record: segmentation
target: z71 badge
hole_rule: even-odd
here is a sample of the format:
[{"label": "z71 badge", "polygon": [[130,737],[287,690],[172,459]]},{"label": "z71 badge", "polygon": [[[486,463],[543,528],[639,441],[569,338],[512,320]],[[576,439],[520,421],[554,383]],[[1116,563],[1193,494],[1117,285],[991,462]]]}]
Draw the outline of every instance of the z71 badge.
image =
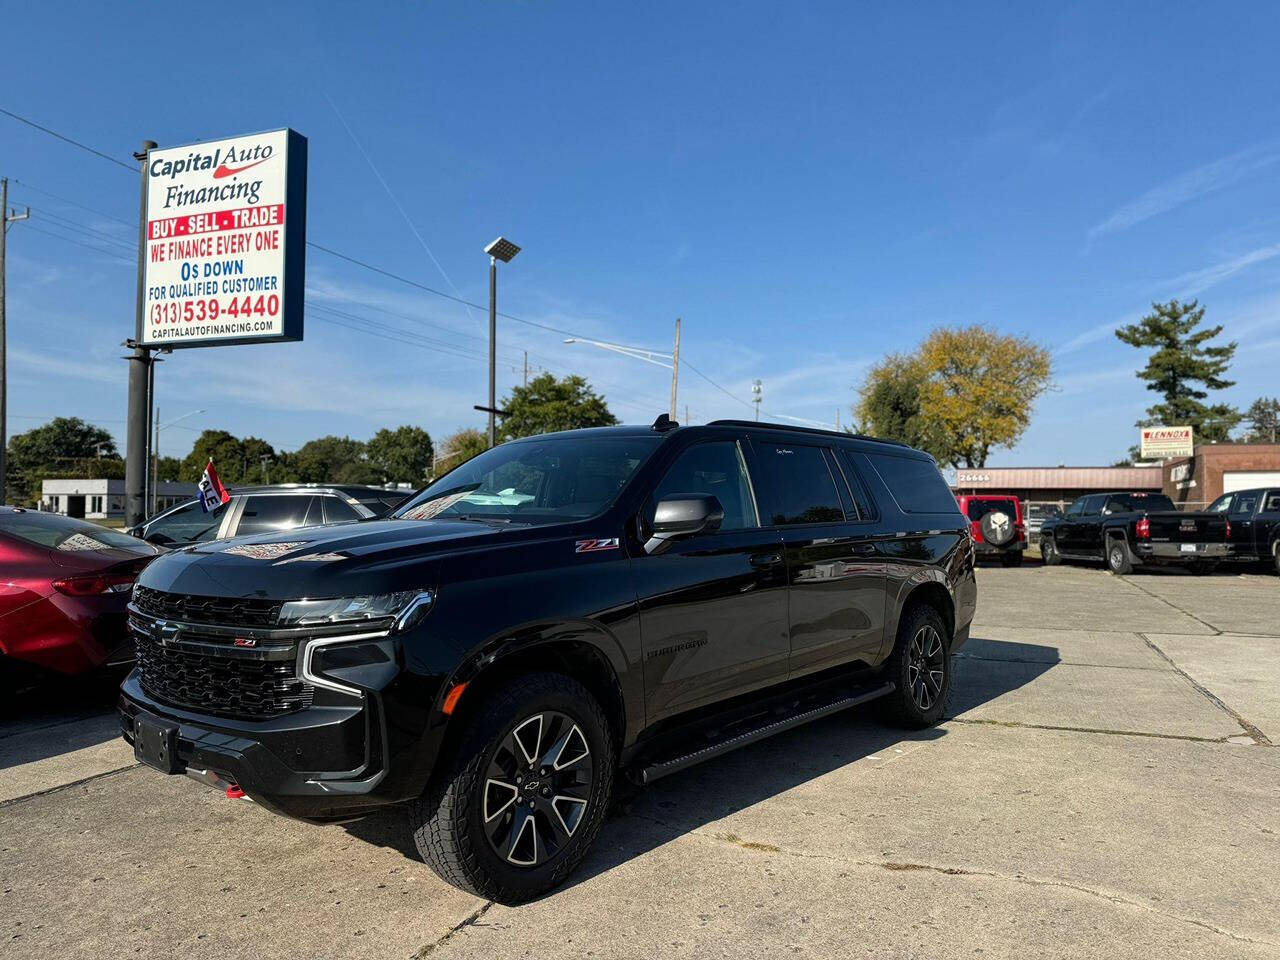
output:
[{"label": "z71 badge", "polygon": [[619,549],[620,545],[620,538],[616,538],[593,539],[582,540],[576,541],[575,548],[575,553],[584,553]]}]

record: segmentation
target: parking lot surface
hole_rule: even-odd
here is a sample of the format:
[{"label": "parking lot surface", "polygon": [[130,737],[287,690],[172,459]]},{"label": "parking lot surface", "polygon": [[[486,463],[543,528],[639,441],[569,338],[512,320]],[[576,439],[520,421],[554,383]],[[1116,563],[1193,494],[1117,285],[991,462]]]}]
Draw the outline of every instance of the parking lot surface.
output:
[{"label": "parking lot surface", "polygon": [[1098,568],[983,568],[973,640],[961,653],[947,722],[914,735],[880,725],[871,710],[852,711],[776,737],[649,787],[614,813],[585,864],[566,886],[535,903],[512,908],[479,901],[441,883],[415,856],[398,812],[343,826],[316,827],[289,821],[180,777],[166,778],[138,768],[104,708],[110,693],[89,689],[73,704],[29,705],[0,727],[0,927],[6,958],[95,957],[714,957],[1269,957],[1280,955],[1280,581],[1262,573],[1109,575]]}]

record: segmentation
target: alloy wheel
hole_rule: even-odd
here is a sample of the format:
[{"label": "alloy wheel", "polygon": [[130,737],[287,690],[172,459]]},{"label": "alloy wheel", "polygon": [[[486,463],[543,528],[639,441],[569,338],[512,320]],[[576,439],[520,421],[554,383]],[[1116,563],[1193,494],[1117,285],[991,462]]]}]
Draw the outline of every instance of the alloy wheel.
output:
[{"label": "alloy wheel", "polygon": [[538,867],[556,856],[569,842],[584,820],[592,790],[594,765],[586,737],[575,720],[558,711],[544,711],[517,722],[500,741],[489,764],[481,802],[484,831],[491,847],[503,860],[520,867]]},{"label": "alloy wheel", "polygon": [[1111,546],[1110,551],[1111,566],[1113,571],[1118,571],[1122,569],[1125,559],[1123,546],[1118,541]]},{"label": "alloy wheel", "polygon": [[924,624],[913,637],[908,650],[907,669],[907,680],[914,703],[922,711],[928,711],[941,695],[945,679],[946,661],[945,646],[939,633],[929,624]]}]

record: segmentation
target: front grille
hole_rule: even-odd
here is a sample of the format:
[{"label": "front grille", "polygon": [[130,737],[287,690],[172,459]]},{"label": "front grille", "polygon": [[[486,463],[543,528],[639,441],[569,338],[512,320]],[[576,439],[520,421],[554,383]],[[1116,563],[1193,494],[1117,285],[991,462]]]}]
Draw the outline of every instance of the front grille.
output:
[{"label": "front grille", "polygon": [[230,627],[272,628],[276,626],[281,605],[281,601],[258,598],[239,598],[196,596],[164,592],[136,585],[132,595],[132,603],[139,612],[157,618]]},{"label": "front grille", "polygon": [[[180,640],[165,642],[155,639],[135,617],[131,619],[137,655],[137,667],[142,688],[158,700],[185,709],[235,718],[264,719],[300,710],[311,705],[315,687],[296,676],[296,646],[292,644],[249,652],[230,647],[225,654],[201,638],[183,634]],[[183,641],[200,643],[203,649],[185,645]],[[218,638],[222,644],[228,643],[227,638]]]}]

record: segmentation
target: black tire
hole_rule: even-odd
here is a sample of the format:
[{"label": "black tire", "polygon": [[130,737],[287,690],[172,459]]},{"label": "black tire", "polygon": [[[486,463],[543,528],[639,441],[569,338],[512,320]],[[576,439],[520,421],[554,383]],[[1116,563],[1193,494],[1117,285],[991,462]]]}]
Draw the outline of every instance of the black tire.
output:
[{"label": "black tire", "polygon": [[1273,554],[1273,566],[1276,573],[1280,576],[1280,541],[1277,541],[1273,546],[1272,550]]},{"label": "black tire", "polygon": [[1023,561],[1023,555],[1022,551],[1015,551],[1006,553],[1002,557],[1002,565],[1005,567],[1020,567]]},{"label": "black tire", "polygon": [[[928,728],[942,719],[952,691],[953,659],[950,648],[950,640],[943,619],[932,605],[921,603],[908,608],[900,621],[896,643],[887,666],[887,678],[895,683],[896,691],[882,700],[882,709],[886,720],[896,725],[914,729]],[[937,656],[931,658],[934,637],[940,646]],[[933,680],[935,668],[941,671],[940,683]]]},{"label": "black tire", "polygon": [[[521,903],[544,893],[561,883],[582,860],[599,831],[609,804],[616,765],[615,746],[607,717],[596,699],[579,682],[558,673],[537,673],[517,678],[486,695],[486,704],[465,721],[465,732],[422,797],[409,806],[414,841],[423,860],[446,882],[481,897],[503,903]],[[503,818],[492,827],[486,827],[486,802],[500,802],[505,795],[488,776],[499,758],[516,758],[511,739],[536,716],[560,719],[538,721],[534,755],[545,762],[550,753],[542,749],[543,726],[567,721],[576,726],[584,739],[590,764],[589,783],[581,789],[587,801],[559,849],[538,863],[539,825],[551,840],[559,833],[547,820],[555,811],[555,798],[544,800],[549,791],[536,789],[540,781],[526,776],[523,789],[536,788],[528,795],[531,813],[524,813],[525,794],[517,791],[490,819]],[[525,835],[524,820],[532,821],[532,865],[519,865],[501,857],[490,838],[493,831],[512,821],[523,813],[519,834]],[[513,837],[508,857],[514,858],[520,837]]]},{"label": "black tire", "polygon": [[1062,560],[1052,536],[1041,536],[1040,545],[1042,560],[1046,566],[1053,566],[1060,565]]},{"label": "black tire", "polygon": [[1125,537],[1110,537],[1107,542],[1107,566],[1112,573],[1118,575],[1125,575],[1131,573],[1133,569],[1132,559]]}]

